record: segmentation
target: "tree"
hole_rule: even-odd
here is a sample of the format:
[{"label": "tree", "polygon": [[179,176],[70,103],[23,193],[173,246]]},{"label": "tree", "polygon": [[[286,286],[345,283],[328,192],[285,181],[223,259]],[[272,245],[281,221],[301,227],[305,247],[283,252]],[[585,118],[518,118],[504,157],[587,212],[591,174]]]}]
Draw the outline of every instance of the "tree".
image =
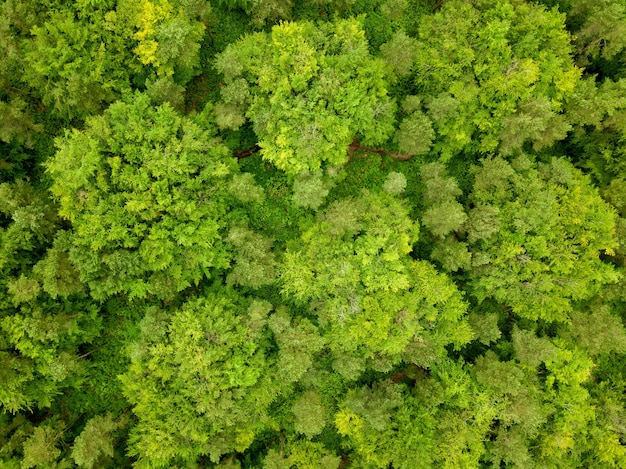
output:
[{"label": "tree", "polygon": [[524,1],[496,2],[491,0],[473,4],[457,1],[446,2],[434,15],[425,16],[419,26],[419,51],[413,70],[415,93],[423,99],[437,134],[437,142],[434,147],[444,160],[460,153],[487,154],[496,150],[509,154],[519,151],[525,142],[529,141],[538,149],[565,137],[569,126],[561,114],[564,100],[570,96],[581,74],[572,61],[570,39],[564,25],[564,15]]},{"label": "tree", "polygon": [[81,468],[91,469],[99,461],[103,461],[104,458],[113,456],[114,453],[112,433],[118,428],[118,424],[112,419],[111,415],[97,416],[89,420],[80,435],[74,440],[74,444],[72,450],[72,457],[78,466]]},{"label": "tree", "polygon": [[600,59],[607,61],[622,56],[625,44],[623,37],[626,26],[626,7],[620,0],[603,0],[592,3],[576,0],[552,2],[557,4],[560,10],[567,13],[567,20],[568,28],[572,33],[576,50],[577,62],[583,66],[588,66]]},{"label": "tree", "polygon": [[75,273],[71,267],[56,271],[54,283],[42,278],[37,268],[46,262],[46,253],[60,226],[56,207],[44,192],[23,181],[0,184],[0,210],[6,221],[0,229],[0,326],[0,368],[2,375],[0,390],[0,406],[3,411],[13,412],[49,407],[58,393],[65,388],[77,385],[83,377],[84,365],[78,358],[78,346],[92,341],[99,333],[101,324],[97,307],[80,294],[80,288],[74,289],[67,287],[68,281]]},{"label": "tree", "polygon": [[101,116],[89,119],[85,131],[74,130],[57,140],[58,152],[47,164],[47,170],[53,180],[51,191],[60,203],[59,214],[72,222],[73,230],[69,255],[80,273],[81,281],[89,285],[92,297],[100,299],[122,292],[133,298],[153,294],[164,299],[211,274],[209,269],[229,267],[229,257],[222,241],[223,217],[226,211],[227,185],[231,175],[236,172],[235,161],[215,136],[207,115],[181,117],[167,104],[154,108],[146,95],[136,94],[129,102],[116,102]]},{"label": "tree", "polygon": [[472,257],[470,276],[472,294],[480,301],[490,297],[512,308],[516,314],[534,320],[567,321],[576,301],[592,298],[602,285],[616,281],[618,276],[613,268],[599,259],[600,253],[609,252],[615,247],[615,213],[599,196],[586,177],[565,160],[554,158],[548,163],[536,165],[526,157],[521,157],[510,164],[499,158],[484,160],[476,170],[470,201],[475,208],[470,211],[468,218],[468,239]]},{"label": "tree", "polygon": [[49,113],[66,119],[81,118],[100,112],[105,106],[119,97],[121,93],[130,89],[132,75],[140,72],[140,64],[134,64],[132,55],[125,43],[126,39],[119,32],[124,26],[121,16],[116,25],[112,20],[115,13],[106,15],[104,9],[87,7],[85,3],[72,6],[61,6],[46,12],[41,21],[32,28],[32,38],[24,46],[24,80],[33,91],[49,109]]},{"label": "tree", "polygon": [[224,77],[225,85],[222,89],[224,103],[217,107],[219,121],[222,125],[237,128],[243,121],[243,115],[252,121],[263,157],[285,172],[293,175],[305,170],[315,174],[324,162],[336,167],[345,163],[349,144],[357,136],[366,144],[380,144],[388,138],[393,129],[394,104],[387,96],[384,62],[371,56],[362,26],[357,18],[316,25],[307,22],[285,23],[273,27],[271,33],[256,33],[228,46],[217,58],[216,67]]},{"label": "tree", "polygon": [[197,0],[188,1],[170,0],[143,0],[127,4],[136,29],[133,38],[137,40],[137,46],[133,51],[142,64],[152,66],[159,77],[174,77],[176,83],[184,85],[196,74],[199,67],[199,50],[205,27],[200,20],[208,14],[208,8],[205,3]]},{"label": "tree", "polygon": [[417,236],[417,225],[410,219],[403,203],[387,193],[376,194],[365,191],[359,198],[336,201],[318,216],[318,220],[304,233],[299,247],[286,250],[281,276],[283,296],[305,304],[316,315],[334,358],[333,368],[349,379],[356,379],[367,367],[386,372],[402,361],[428,366],[444,354],[443,346],[450,343],[459,346],[470,339],[470,330],[464,318],[465,306],[457,290],[447,277],[439,273],[426,261],[414,261],[408,255]]},{"label": "tree", "polygon": [[155,308],[148,310],[142,324],[142,334],[139,342],[135,345],[130,369],[123,377],[124,393],[132,404],[139,420],[131,433],[131,453],[139,458],[138,467],[169,467],[176,462],[192,462],[207,454],[213,462],[218,462],[221,455],[236,451],[244,451],[268,423],[268,407],[278,392],[264,330],[268,314],[272,308],[269,303],[240,298],[234,291],[222,288],[217,292],[209,292],[203,297],[190,301],[167,317]]}]

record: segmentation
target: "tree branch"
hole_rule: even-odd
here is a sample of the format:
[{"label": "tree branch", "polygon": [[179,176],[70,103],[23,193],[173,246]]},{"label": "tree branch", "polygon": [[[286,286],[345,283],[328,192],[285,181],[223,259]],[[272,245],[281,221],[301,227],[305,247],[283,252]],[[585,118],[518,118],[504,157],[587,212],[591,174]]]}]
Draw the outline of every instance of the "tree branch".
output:
[{"label": "tree branch", "polygon": [[238,159],[242,159],[252,155],[253,154],[259,151],[262,148],[257,144],[252,147],[248,149],[244,150],[237,150],[235,153],[235,157]]},{"label": "tree branch", "polygon": [[361,145],[357,140],[353,140],[353,141],[349,146],[349,155],[352,156],[355,151],[359,150],[380,155],[388,156],[395,159],[402,160],[406,160],[410,159],[413,155],[411,154],[395,153],[382,149],[376,149],[369,147]]}]

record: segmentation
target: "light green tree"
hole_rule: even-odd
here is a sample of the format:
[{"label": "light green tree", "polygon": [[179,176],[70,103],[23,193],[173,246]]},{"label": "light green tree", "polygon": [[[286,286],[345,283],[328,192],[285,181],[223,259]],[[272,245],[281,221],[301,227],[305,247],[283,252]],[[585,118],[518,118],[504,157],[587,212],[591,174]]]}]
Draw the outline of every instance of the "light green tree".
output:
[{"label": "light green tree", "polygon": [[354,138],[362,139],[365,144],[379,144],[384,142],[393,131],[394,102],[387,96],[386,74],[384,62],[371,56],[360,20],[352,19],[317,25],[305,22],[284,23],[273,27],[271,33],[259,33],[243,38],[227,47],[217,58],[216,67],[224,77],[225,85],[221,91],[225,102],[215,109],[223,126],[236,128],[244,122],[243,116],[251,120],[264,158],[288,173],[296,174],[307,169],[313,174],[320,169],[323,162],[336,166],[345,164],[348,154],[348,147]]},{"label": "light green tree", "polygon": [[255,435],[268,426],[268,407],[278,392],[265,335],[267,315],[271,309],[270,303],[240,298],[234,291],[222,288],[220,293],[209,292],[203,297],[190,301],[167,317],[164,313],[154,309],[148,311],[142,323],[142,336],[132,349],[130,370],[122,377],[125,394],[133,406],[138,422],[131,432],[131,453],[138,457],[137,467],[168,467],[180,463],[192,463],[203,455],[217,463],[222,455],[236,451],[242,452],[253,442]]},{"label": "light green tree", "polygon": [[526,157],[520,157],[511,164],[499,158],[485,160],[475,170],[475,177],[470,200],[475,207],[481,207],[481,216],[469,216],[468,240],[472,253],[471,292],[480,301],[490,297],[512,308],[517,315],[532,319],[567,321],[576,301],[592,298],[602,285],[616,281],[619,276],[611,266],[600,260],[600,253],[609,252],[616,246],[615,231],[615,213],[602,199],[586,177],[565,160],[555,158],[544,164],[534,164]]},{"label": "light green tree", "polygon": [[387,372],[394,365],[404,361],[427,366],[444,353],[443,346],[447,344],[461,345],[470,339],[471,333],[464,317],[465,306],[457,290],[448,278],[438,273],[427,261],[415,261],[408,256],[412,243],[417,239],[417,225],[409,218],[406,206],[389,194],[364,192],[359,198],[336,201],[320,214],[316,223],[303,233],[299,247],[287,250],[281,275],[283,295],[308,306],[317,317],[323,334],[334,357],[334,368],[349,379],[355,379],[368,367]]},{"label": "light green tree", "polygon": [[229,267],[229,257],[222,241],[223,217],[227,208],[227,185],[236,168],[234,159],[215,136],[207,114],[183,117],[166,104],[156,108],[152,107],[147,96],[138,93],[128,102],[116,102],[101,116],[89,120],[85,131],[74,130],[57,141],[58,152],[47,164],[47,170],[53,180],[51,191],[60,203],[59,213],[73,224],[69,256],[79,270],[81,281],[89,285],[92,296],[100,299],[122,292],[133,298],[152,294],[166,298],[211,274],[211,269]]},{"label": "light green tree", "polygon": [[423,97],[430,118],[434,121],[437,138],[434,148],[444,160],[463,152],[486,154],[497,150],[508,154],[517,152],[528,140],[538,149],[565,137],[570,126],[561,114],[564,102],[572,93],[582,72],[574,66],[571,56],[572,48],[569,34],[565,28],[563,15],[532,3],[517,0],[502,2],[490,0],[472,3],[457,1],[445,2],[436,14],[425,16],[419,26],[419,51],[413,68],[416,93]]}]

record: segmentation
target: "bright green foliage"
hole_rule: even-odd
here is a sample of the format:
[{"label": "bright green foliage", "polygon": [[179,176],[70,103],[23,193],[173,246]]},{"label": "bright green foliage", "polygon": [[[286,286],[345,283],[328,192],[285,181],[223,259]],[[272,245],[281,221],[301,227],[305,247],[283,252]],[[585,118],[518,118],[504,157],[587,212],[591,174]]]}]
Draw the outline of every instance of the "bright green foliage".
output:
[{"label": "bright green foliage", "polygon": [[254,176],[249,173],[234,174],[228,188],[229,193],[238,200],[245,203],[248,202],[263,202],[264,198],[264,193],[262,188],[255,184]]},{"label": "bright green foliage", "polygon": [[473,256],[471,276],[471,292],[480,300],[490,297],[513,308],[515,313],[525,318],[564,321],[568,320],[573,301],[587,299],[594,295],[602,284],[613,282],[619,278],[612,267],[600,261],[600,252],[609,252],[616,245],[614,235],[615,215],[590,184],[588,179],[564,160],[554,158],[548,164],[534,165],[525,157],[521,157],[512,165],[499,158],[484,160],[481,166],[476,168],[474,185],[470,200],[476,207],[492,207],[482,211],[490,214],[494,227],[470,231],[470,245]]},{"label": "bright green foliage", "polygon": [[424,365],[431,363],[442,351],[441,347],[449,342],[459,345],[468,341],[471,335],[468,325],[462,318],[465,307],[454,285],[425,261],[415,261],[408,257],[412,242],[416,239],[417,227],[408,216],[404,205],[389,195],[364,192],[360,198],[337,201],[318,217],[318,221],[303,234],[301,247],[297,250],[287,250],[282,275],[283,293],[299,302],[310,301],[312,311],[316,314],[335,358],[334,368],[348,378],[355,380],[367,365],[384,372],[402,359]]},{"label": "bright green foliage", "polygon": [[606,305],[595,310],[588,312],[575,311],[572,315],[572,321],[567,330],[562,333],[562,337],[571,338],[572,342],[588,350],[589,355],[592,357],[602,353],[608,353],[614,351],[620,353],[626,352],[626,331],[620,318],[612,314]]},{"label": "bright green foliage", "polygon": [[[598,130],[605,129],[613,133],[624,129],[624,109],[626,105],[626,100],[624,96],[624,90],[626,86],[626,81],[620,80],[615,82],[608,79],[597,85],[593,76],[583,80],[579,81],[570,100],[568,100],[566,110],[569,121],[578,126],[591,126]],[[578,127],[576,131],[578,139],[584,137],[585,129]],[[593,159],[595,155],[589,153],[588,157]],[[611,155],[602,155],[606,158]]]},{"label": "bright green foliage", "polygon": [[85,132],[75,130],[57,141],[58,152],[46,166],[54,181],[51,190],[60,202],[60,214],[71,221],[74,228],[70,257],[80,272],[81,280],[89,285],[93,297],[101,299],[119,292],[127,293],[131,297],[143,297],[150,293],[166,299],[209,274],[209,268],[228,266],[228,258],[222,245],[220,231],[223,225],[220,219],[226,211],[225,191],[229,176],[235,169],[227,150],[216,138],[203,116],[182,118],[167,104],[154,109],[145,95],[136,95],[129,103],[117,102],[100,117],[89,119]]},{"label": "bright green foliage", "polygon": [[35,406],[49,407],[52,399],[63,387],[77,384],[80,380],[84,365],[76,356],[78,344],[90,342],[99,331],[100,325],[95,306],[84,300],[65,304],[48,300],[23,304],[11,314],[3,313],[4,317],[0,321],[0,330],[3,336],[0,351],[0,360],[2,364],[3,384],[0,390],[0,405],[11,412]]},{"label": "bright green foliage", "polygon": [[281,383],[298,382],[313,365],[317,354],[324,348],[325,340],[320,334],[318,328],[309,320],[305,318],[292,319],[283,307],[269,318],[268,325],[279,347],[276,374]]},{"label": "bright green foliage", "polygon": [[[493,464],[507,463],[525,467],[620,467],[626,453],[617,443],[619,430],[611,423],[602,418],[602,412],[612,412],[593,397],[587,390],[593,363],[585,353],[574,344],[557,338],[539,337],[532,331],[514,328],[513,339],[516,360],[502,361],[492,351],[477,359],[473,370],[479,383],[488,390],[501,407],[498,417],[498,424],[493,431],[494,437],[487,444],[488,456]],[[542,363],[545,369],[537,368]]]},{"label": "bright green foliage", "polygon": [[[387,467],[391,464],[399,468],[424,468],[433,467],[434,451],[436,444],[434,440],[434,428],[435,424],[432,414],[415,399],[406,395],[400,396],[401,386],[384,384],[372,390],[362,389],[353,393],[335,417],[335,422],[339,432],[346,440],[345,447],[350,449],[354,467]],[[379,409],[375,409],[379,405],[383,406]],[[360,402],[354,398],[360,398]]]},{"label": "bright green foliage", "polygon": [[205,3],[197,0],[188,1],[172,0],[137,0],[128,4],[136,31],[133,38],[138,41],[138,45],[133,51],[141,63],[152,66],[159,77],[175,76],[177,83],[185,84],[194,76],[199,65],[199,56],[200,42],[203,36],[205,27],[203,23],[197,20],[197,16],[203,16],[207,14],[207,7]]},{"label": "bright green foliage", "polygon": [[139,72],[139,64],[134,66],[131,52],[125,44],[126,39],[120,32],[124,24],[122,18],[116,19],[114,12],[106,14],[103,10],[91,8],[84,4],[76,3],[73,8],[61,8],[50,14],[46,21],[32,28],[33,40],[25,46],[26,56],[24,71],[24,80],[41,97],[42,101],[55,114],[65,118],[83,117],[98,112],[107,104],[113,101],[124,91],[130,88],[131,74]]},{"label": "bright green foliage", "polygon": [[223,124],[231,123],[236,128],[243,121],[232,113],[243,112],[253,123],[263,157],[291,175],[308,169],[312,174],[321,168],[323,161],[335,166],[346,163],[348,146],[355,137],[361,138],[365,144],[379,144],[385,141],[393,129],[394,103],[387,97],[384,62],[371,56],[360,21],[354,19],[322,24],[318,27],[310,23],[286,23],[273,27],[271,33],[256,33],[228,46],[218,57],[216,67],[224,76],[226,86],[222,88],[227,112],[221,117]]},{"label": "bright green foliage", "polygon": [[266,349],[268,345],[262,339],[267,314],[271,308],[270,304],[239,299],[234,292],[226,290],[219,294],[208,293],[205,297],[187,303],[166,321],[158,311],[149,310],[143,322],[141,341],[133,348],[131,368],[123,377],[125,395],[134,406],[134,412],[139,420],[131,434],[131,452],[139,458],[137,467],[170,467],[178,461],[191,462],[206,454],[216,463],[222,454],[245,450],[252,442],[256,434],[266,425],[268,405],[272,402],[277,391]]},{"label": "bright green foliage", "polygon": [[419,51],[414,69],[416,89],[423,94],[438,137],[434,148],[446,159],[463,151],[486,153],[499,149],[507,154],[517,151],[527,139],[538,148],[564,137],[568,127],[560,115],[563,100],[570,96],[580,75],[580,70],[575,68],[570,57],[571,49],[569,36],[564,27],[564,16],[534,4],[518,0],[499,2],[489,0],[474,4],[458,1],[445,2],[437,14],[423,18],[419,30]]},{"label": "bright green foliage", "polygon": [[516,359],[523,364],[535,368],[543,362],[551,360],[556,354],[556,348],[547,337],[537,337],[533,331],[521,330],[514,328],[512,336],[512,342],[514,347]]},{"label": "bright green foliage", "polygon": [[[186,84],[198,72],[200,43],[204,33],[204,24],[197,19],[205,16],[208,10],[205,2],[198,1],[154,0],[121,0],[101,2],[77,2],[51,8],[31,30],[33,37],[23,44],[24,50],[23,70],[24,82],[54,115],[67,119],[86,117],[98,113],[137,84],[143,85],[147,77],[156,101],[170,100],[177,84]],[[11,104],[16,118],[22,118],[17,113],[19,102],[14,100]],[[25,132],[33,125],[26,120],[20,125]],[[158,78],[172,77],[174,81],[158,81]]]},{"label": "bright green foliage", "polygon": [[484,452],[483,440],[498,409],[488,394],[478,389],[476,384],[461,366],[446,359],[442,364],[434,366],[430,377],[422,372],[411,373],[414,383],[410,391],[404,392],[404,386],[383,382],[369,389],[363,388],[350,392],[335,417],[338,432],[347,438],[347,447],[351,450],[355,467],[379,467],[420,468],[443,467],[449,468],[466,467],[479,467],[479,461]]},{"label": "bright green foliage", "polygon": [[[38,268],[31,270],[32,265],[38,262],[37,267],[43,262],[40,258],[55,235],[59,222],[55,207],[44,193],[39,192],[28,183],[19,181],[0,185],[0,210],[10,221],[0,231],[0,271],[2,275],[0,286],[0,371],[0,405],[3,409],[14,412],[35,407],[49,407],[54,396],[67,386],[76,385],[84,368],[76,357],[77,347],[92,340],[99,332],[100,323],[95,305],[76,296],[72,302],[55,301],[47,295],[50,284],[44,280],[42,293]],[[60,285],[66,285],[67,278],[75,272],[70,268],[56,272],[55,279]]]},{"label": "bright green foliage", "polygon": [[626,468],[626,280],[626,82],[624,70],[624,0],[298,0],[5,0],[0,3],[0,468],[110,468],[337,469]]},{"label": "bright green foliage", "polygon": [[407,183],[406,177],[402,173],[394,172],[390,172],[386,178],[383,187],[386,192],[396,195],[401,193],[405,190]]},{"label": "bright green foliage", "polygon": [[449,235],[442,239],[437,240],[431,253],[431,259],[438,262],[445,271],[450,272],[455,272],[461,269],[470,269],[472,261],[472,255],[468,249],[468,244],[464,242],[459,242],[454,235]]},{"label": "bright green foliage", "polygon": [[[316,224],[302,235],[302,249],[286,254],[284,271],[282,275],[284,294],[293,295],[297,300],[316,299],[336,296],[345,297],[357,293],[358,285],[366,291],[378,290],[395,292],[408,288],[410,284],[407,274],[406,256],[411,250],[411,243],[416,241],[418,228],[408,216],[407,210],[403,203],[389,195],[365,192],[357,199],[345,199],[333,203],[319,216]],[[360,266],[369,268],[360,276]]]}]

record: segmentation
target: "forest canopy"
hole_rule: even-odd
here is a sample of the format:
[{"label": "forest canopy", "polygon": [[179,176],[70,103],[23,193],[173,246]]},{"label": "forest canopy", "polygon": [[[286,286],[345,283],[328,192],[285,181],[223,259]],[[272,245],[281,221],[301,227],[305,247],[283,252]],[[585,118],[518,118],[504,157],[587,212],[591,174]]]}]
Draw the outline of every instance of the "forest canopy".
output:
[{"label": "forest canopy", "polygon": [[96,0],[71,2],[0,1],[0,435],[0,467],[10,469],[53,468],[221,468],[226,469],[469,468],[626,468],[626,23],[626,0]]}]

